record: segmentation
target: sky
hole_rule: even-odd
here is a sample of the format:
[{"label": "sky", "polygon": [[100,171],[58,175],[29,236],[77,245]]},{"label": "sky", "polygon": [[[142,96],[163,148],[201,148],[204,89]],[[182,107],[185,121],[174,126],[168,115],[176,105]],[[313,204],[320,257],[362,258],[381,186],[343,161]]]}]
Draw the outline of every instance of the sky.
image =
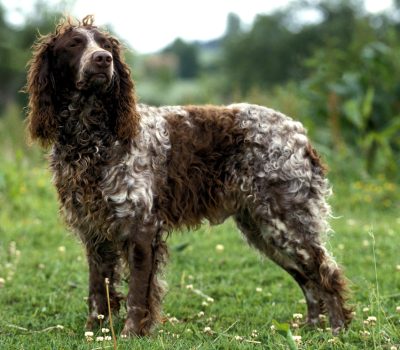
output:
[{"label": "sky", "polygon": [[[95,0],[76,0],[72,6],[67,6],[66,11],[71,15],[80,19],[89,14],[95,15],[97,26],[110,25],[116,34],[132,48],[141,53],[148,53],[157,51],[165,47],[178,37],[188,41],[199,40],[209,40],[222,36],[225,30],[227,16],[230,12],[237,13],[245,26],[251,24],[257,14],[265,14],[288,5],[290,1],[286,0],[204,0],[200,1],[176,0]],[[19,25],[25,14],[32,12],[33,0],[0,0],[8,12],[8,21]],[[365,0],[365,8],[371,12],[379,12],[387,9],[392,5],[392,0]],[[57,0],[47,0],[48,4],[57,4]]]}]

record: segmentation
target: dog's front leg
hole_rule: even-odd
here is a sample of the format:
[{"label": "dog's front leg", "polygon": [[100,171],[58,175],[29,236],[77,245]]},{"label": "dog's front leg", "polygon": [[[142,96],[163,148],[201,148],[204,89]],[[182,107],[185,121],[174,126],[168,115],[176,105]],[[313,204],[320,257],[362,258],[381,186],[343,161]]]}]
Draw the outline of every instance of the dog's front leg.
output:
[{"label": "dog's front leg", "polygon": [[116,291],[115,286],[119,281],[118,261],[120,257],[116,250],[110,242],[105,241],[100,243],[87,245],[87,256],[89,268],[89,295],[88,300],[89,314],[86,325],[86,329],[92,329],[99,324],[99,315],[108,316],[107,299],[105,285],[105,278],[108,278],[110,283],[110,305],[113,313],[118,313],[122,296]]},{"label": "dog's front leg", "polygon": [[124,336],[143,336],[149,334],[152,327],[159,319],[161,301],[163,294],[163,285],[158,279],[157,273],[160,265],[164,263],[166,258],[167,252],[166,244],[161,238],[161,233],[159,232],[153,235],[148,232],[141,232],[135,240],[126,246],[126,252],[130,270],[129,290],[127,300],[127,316],[122,334]]}]

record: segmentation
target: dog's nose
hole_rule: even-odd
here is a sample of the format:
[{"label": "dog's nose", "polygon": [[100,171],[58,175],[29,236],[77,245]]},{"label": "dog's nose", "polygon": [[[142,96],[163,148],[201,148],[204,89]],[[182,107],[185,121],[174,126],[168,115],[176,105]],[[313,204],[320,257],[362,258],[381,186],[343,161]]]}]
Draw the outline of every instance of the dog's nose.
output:
[{"label": "dog's nose", "polygon": [[92,60],[97,66],[101,68],[108,68],[113,60],[111,53],[110,53],[107,51],[95,51],[92,56]]}]

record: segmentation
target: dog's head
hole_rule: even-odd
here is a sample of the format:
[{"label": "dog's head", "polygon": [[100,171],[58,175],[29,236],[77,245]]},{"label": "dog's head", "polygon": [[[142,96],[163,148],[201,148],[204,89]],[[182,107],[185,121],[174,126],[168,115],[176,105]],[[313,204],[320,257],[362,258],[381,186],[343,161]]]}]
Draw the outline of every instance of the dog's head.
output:
[{"label": "dog's head", "polygon": [[39,38],[33,48],[33,57],[29,63],[29,67],[26,90],[29,95],[28,127],[31,138],[45,145],[52,143],[56,137],[57,129],[55,113],[59,112],[57,108],[65,97],[76,93],[89,94],[98,94],[110,100],[109,106],[110,112],[115,117],[116,132],[121,139],[127,139],[132,137],[134,132],[132,118],[137,118],[135,111],[134,85],[130,77],[130,68],[124,63],[121,53],[122,49],[119,41],[108,33],[93,25],[93,16],[86,16],[81,22],[75,23],[69,19],[63,20],[61,24],[57,26],[55,32]]}]

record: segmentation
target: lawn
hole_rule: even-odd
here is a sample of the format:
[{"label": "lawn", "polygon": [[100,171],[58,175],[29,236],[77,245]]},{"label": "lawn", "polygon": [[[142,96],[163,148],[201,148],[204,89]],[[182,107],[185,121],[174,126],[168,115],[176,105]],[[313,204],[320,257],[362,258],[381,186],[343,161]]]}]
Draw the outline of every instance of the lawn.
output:
[{"label": "lawn", "polygon": [[[332,222],[334,230],[328,245],[337,259],[344,268],[350,281],[355,318],[349,329],[333,338],[327,325],[312,330],[296,326],[302,321],[294,318],[293,314],[305,315],[305,304],[300,290],[288,275],[248,247],[231,221],[219,226],[210,227],[206,222],[197,232],[180,232],[172,235],[169,241],[171,256],[164,275],[169,287],[164,302],[164,319],[150,338],[125,340],[118,338],[118,349],[289,349],[287,334],[283,335],[274,323],[289,324],[291,333],[295,336],[298,349],[400,349],[400,215],[398,199],[399,185],[386,181],[384,175],[374,180],[347,180],[333,171],[330,177],[335,193],[331,201],[336,215]],[[8,121],[0,125],[1,146],[0,179],[0,349],[41,349],[112,349],[112,342],[86,342],[83,328],[86,316],[87,268],[83,249],[74,236],[68,232],[59,216],[56,197],[43,155],[38,149],[24,147],[21,125]],[[117,334],[122,330],[123,311],[120,318],[114,321]],[[126,290],[126,282],[120,287]]]}]

